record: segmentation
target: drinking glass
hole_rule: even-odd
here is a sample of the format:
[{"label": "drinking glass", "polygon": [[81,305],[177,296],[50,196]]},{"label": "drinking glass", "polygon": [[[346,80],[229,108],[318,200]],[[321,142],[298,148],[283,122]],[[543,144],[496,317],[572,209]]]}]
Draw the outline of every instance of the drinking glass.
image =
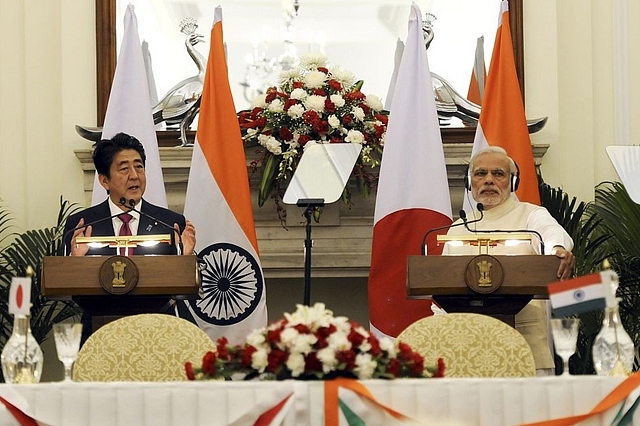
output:
[{"label": "drinking glass", "polygon": [[569,358],[575,353],[580,320],[577,318],[555,318],[551,320],[551,329],[556,353],[563,359],[563,370],[562,375],[569,375]]},{"label": "drinking glass", "polygon": [[60,323],[53,325],[54,336],[56,348],[59,360],[64,364],[64,382],[72,381],[71,376],[72,367],[78,355],[80,345],[82,330],[82,323]]}]

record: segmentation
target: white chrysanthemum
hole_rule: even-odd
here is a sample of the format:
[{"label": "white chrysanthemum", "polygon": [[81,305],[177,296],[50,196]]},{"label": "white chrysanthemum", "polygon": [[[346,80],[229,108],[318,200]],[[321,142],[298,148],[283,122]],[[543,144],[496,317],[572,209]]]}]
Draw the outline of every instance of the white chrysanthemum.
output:
[{"label": "white chrysanthemum", "polygon": [[252,138],[258,131],[257,129],[249,128],[246,131],[246,136],[250,138]]},{"label": "white chrysanthemum", "polygon": [[316,111],[322,113],[324,109],[326,97],[317,95],[312,95],[307,97],[307,98],[304,102],[304,106],[309,110]]},{"label": "white chrysanthemum", "polygon": [[256,108],[254,107],[266,108],[267,105],[265,101],[266,97],[266,95],[262,94],[261,95],[257,95],[251,102],[251,109]]},{"label": "white chrysanthemum", "polygon": [[313,344],[317,343],[317,337],[312,334],[299,334],[298,338],[292,343],[292,350],[306,355],[313,351]]},{"label": "white chrysanthemum", "polygon": [[303,355],[299,353],[291,353],[288,358],[286,362],[286,367],[290,370],[293,377],[297,377],[304,372],[305,363]]},{"label": "white chrysanthemum", "polygon": [[383,109],[383,105],[381,100],[378,96],[369,94],[370,95],[366,95],[365,102],[365,104],[375,111],[379,111]]},{"label": "white chrysanthemum", "polygon": [[280,142],[272,136],[266,136],[262,134],[258,136],[258,142],[267,149],[267,150],[275,155],[281,155],[282,151]]},{"label": "white chrysanthemum", "polygon": [[283,84],[297,80],[300,76],[300,69],[296,68],[292,68],[294,69],[285,70],[280,73],[278,80],[278,85],[283,85]]},{"label": "white chrysanthemum", "polygon": [[251,355],[251,365],[253,369],[257,370],[261,373],[265,371],[265,370],[268,365],[268,354],[266,350],[262,349],[259,349]]},{"label": "white chrysanthemum", "polygon": [[304,77],[304,82],[307,88],[321,88],[325,83],[327,77],[324,73],[320,71],[316,71],[312,70],[307,73]]},{"label": "white chrysanthemum", "polygon": [[305,109],[303,105],[299,104],[295,104],[290,107],[287,111],[288,116],[292,117],[293,118],[298,118],[302,116],[305,111]]},{"label": "white chrysanthemum", "polygon": [[300,324],[309,325],[313,323],[320,323],[324,326],[329,325],[334,313],[330,310],[326,309],[324,303],[316,303],[311,307],[298,304],[295,313],[285,313],[285,317],[291,325]]},{"label": "white chrysanthemum", "polygon": [[395,358],[396,356],[396,352],[397,352],[395,344],[393,340],[388,337],[383,337],[379,339],[379,341],[381,350],[387,352],[389,357],[391,358]]},{"label": "white chrysanthemum", "polygon": [[308,95],[306,91],[304,89],[300,88],[296,88],[291,91],[290,96],[291,99],[302,100],[304,100]]},{"label": "white chrysanthemum", "polygon": [[338,128],[342,125],[341,124],[340,120],[336,117],[337,116],[333,114],[329,116],[327,121],[328,121],[329,126],[333,128]]},{"label": "white chrysanthemum", "polygon": [[274,99],[273,101],[269,103],[268,108],[269,111],[276,112],[283,112],[284,110],[284,106],[283,102],[279,99]]},{"label": "white chrysanthemum", "polygon": [[351,349],[352,345],[348,338],[348,334],[341,332],[335,332],[328,336],[327,340],[328,346],[334,350],[339,351],[347,350]]},{"label": "white chrysanthemum", "polygon": [[304,55],[300,58],[300,67],[304,69],[316,69],[319,67],[326,67],[328,60],[327,56],[321,53],[317,52],[311,52],[313,53],[308,53]]},{"label": "white chrysanthemum", "polygon": [[355,361],[356,365],[354,370],[358,376],[359,379],[370,379],[373,375],[377,366],[377,362],[372,359],[371,355],[367,353],[368,354],[358,354]]},{"label": "white chrysanthemum", "polygon": [[248,335],[246,339],[246,343],[257,348],[263,345],[266,341],[265,334],[264,336],[263,330],[255,330]]},{"label": "white chrysanthemum", "polygon": [[363,109],[359,107],[354,107],[353,109],[352,107],[352,112],[355,118],[359,121],[363,121],[365,117],[365,114]]},{"label": "white chrysanthemum", "polygon": [[355,75],[350,71],[340,66],[333,66],[330,70],[331,77],[342,84],[343,88],[347,89],[351,87],[355,83],[356,79]]},{"label": "white chrysanthemum", "polygon": [[329,347],[321,349],[317,352],[317,356],[318,360],[322,363],[324,373],[328,373],[332,371],[337,364],[336,353],[334,349]]},{"label": "white chrysanthemum", "polygon": [[341,94],[334,94],[329,96],[332,103],[338,108],[339,108],[345,105],[345,101]]},{"label": "white chrysanthemum", "polygon": [[349,130],[346,137],[345,138],[345,142],[362,144],[366,143],[365,142],[364,136],[360,131],[353,129]]},{"label": "white chrysanthemum", "polygon": [[295,328],[287,327],[281,332],[280,337],[280,342],[283,346],[287,347],[291,347],[295,345],[295,343],[299,336],[299,332]]}]

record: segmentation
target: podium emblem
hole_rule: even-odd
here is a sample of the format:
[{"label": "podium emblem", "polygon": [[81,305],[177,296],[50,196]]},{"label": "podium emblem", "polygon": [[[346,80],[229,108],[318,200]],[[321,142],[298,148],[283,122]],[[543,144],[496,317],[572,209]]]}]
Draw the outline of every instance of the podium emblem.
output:
[{"label": "podium emblem", "polygon": [[484,294],[489,294],[494,292],[499,289],[503,282],[504,276],[504,271],[502,266],[498,259],[490,255],[482,254],[472,258],[467,265],[465,275],[465,281],[468,288],[477,293]]},{"label": "podium emblem", "polygon": [[116,295],[120,295],[128,293],[134,289],[138,283],[139,275],[138,268],[130,257],[119,256],[110,256],[102,265],[99,272],[99,281],[102,288],[108,293]]}]

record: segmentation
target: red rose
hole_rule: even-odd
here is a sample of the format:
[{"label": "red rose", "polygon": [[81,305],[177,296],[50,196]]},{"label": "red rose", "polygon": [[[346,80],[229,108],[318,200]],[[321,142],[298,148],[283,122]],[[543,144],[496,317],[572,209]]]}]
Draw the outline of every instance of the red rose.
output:
[{"label": "red rose", "polygon": [[304,324],[296,324],[293,328],[301,334],[306,334],[310,332],[310,330],[308,326]]},{"label": "red rose", "polygon": [[310,136],[305,134],[306,135],[300,135],[297,142],[300,146],[304,146],[307,142],[311,140],[311,138]]},{"label": "red rose", "polygon": [[322,96],[326,96],[326,92],[321,88],[316,88],[312,91],[314,95]]},{"label": "red rose", "polygon": [[241,362],[243,366],[247,368],[251,367],[252,363],[252,357],[253,353],[257,352],[257,350],[254,346],[248,345],[250,346],[246,346],[242,352],[241,357]]},{"label": "red rose", "polygon": [[394,358],[390,359],[389,363],[386,367],[386,372],[394,376],[395,377],[399,377],[400,373],[400,364],[398,360]]},{"label": "red rose", "polygon": [[328,74],[329,71],[328,70],[326,67],[317,67],[317,70],[324,73],[324,74]]},{"label": "red rose", "polygon": [[266,339],[269,343],[278,342],[280,341],[280,337],[282,330],[283,329],[278,329],[276,330],[269,330],[267,333],[267,337]]},{"label": "red rose", "polygon": [[283,351],[278,349],[273,349],[268,355],[268,361],[267,370],[271,372],[275,372],[278,368],[286,362],[288,357],[287,353]]},{"label": "red rose", "polygon": [[437,369],[433,376],[433,377],[437,377],[439,378],[444,377],[446,367],[443,358],[438,358],[437,363]]},{"label": "red rose", "polygon": [[195,375],[192,363],[190,362],[186,362],[185,365],[185,370],[188,380],[195,380]]},{"label": "red rose", "polygon": [[312,110],[308,110],[303,113],[302,117],[305,123],[312,124],[316,121],[319,120],[319,116],[317,112]]},{"label": "red rose", "polygon": [[371,110],[370,107],[363,103],[360,103],[358,106],[362,109],[365,115],[369,115]]},{"label": "red rose", "polygon": [[276,99],[278,93],[275,87],[271,87],[267,89],[267,90],[265,98],[265,103],[269,104],[270,103],[274,100]]},{"label": "red rose", "polygon": [[328,113],[334,112],[336,108],[335,104],[331,101],[329,97],[328,97],[325,99],[324,106],[325,111],[330,112]]},{"label": "red rose", "polygon": [[362,100],[366,98],[366,97],[363,93],[358,90],[346,94],[342,97],[347,101],[351,101]]},{"label": "red rose", "polygon": [[304,88],[304,86],[303,82],[297,81],[296,81],[292,83],[292,87],[293,89]]},{"label": "red rose", "polygon": [[280,127],[279,134],[280,138],[284,141],[289,141],[293,139],[293,135],[291,131],[290,131],[288,127],[282,127],[281,129]]},{"label": "red rose", "polygon": [[290,107],[297,104],[298,103],[296,99],[292,99],[290,98],[286,100],[284,104],[284,110],[287,111],[288,111]]},{"label": "red rose", "polygon": [[260,114],[264,111],[264,108],[260,107],[254,107],[251,112],[251,118],[254,119],[258,118]]},{"label": "red rose", "polygon": [[347,338],[351,343],[353,347],[358,347],[364,342],[365,338],[362,334],[358,333],[352,325],[352,327],[349,334]]},{"label": "red rose", "polygon": [[375,136],[379,139],[383,136],[386,130],[387,129],[383,126],[378,125],[374,125]]},{"label": "red rose", "polygon": [[310,352],[305,358],[305,371],[309,372],[310,371],[322,371],[322,363],[318,360],[316,352]]},{"label": "red rose", "polygon": [[352,123],[353,121],[353,117],[349,114],[348,114],[344,116],[343,115],[342,120],[343,124],[348,125]]},{"label": "red rose", "polygon": [[353,370],[356,364],[355,363],[356,353],[350,349],[345,351],[340,351],[336,352],[336,358],[339,363],[345,363],[345,370]]},{"label": "red rose", "polygon": [[215,374],[216,370],[215,364],[216,360],[216,354],[212,351],[208,351],[203,358],[202,365],[202,369],[204,374],[209,376],[213,376]]},{"label": "red rose", "polygon": [[313,123],[313,127],[316,132],[320,134],[325,134],[328,132],[329,126],[327,121],[318,120]]},{"label": "red rose", "polygon": [[341,91],[342,90],[342,86],[340,82],[339,82],[334,79],[330,79],[328,83],[328,86],[333,90],[337,92]]},{"label": "red rose", "polygon": [[388,117],[387,115],[379,114],[374,114],[374,118],[375,118],[385,125],[385,126],[388,125]]}]

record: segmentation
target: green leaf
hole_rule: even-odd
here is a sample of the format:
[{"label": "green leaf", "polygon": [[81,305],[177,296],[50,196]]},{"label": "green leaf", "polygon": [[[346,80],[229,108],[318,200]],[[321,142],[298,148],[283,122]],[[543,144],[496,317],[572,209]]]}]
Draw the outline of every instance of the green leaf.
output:
[{"label": "green leaf", "polygon": [[281,156],[276,156],[268,152],[264,165],[259,188],[258,195],[258,204],[261,208],[267,199],[268,199],[275,185],[275,178],[278,173],[278,166]]}]

